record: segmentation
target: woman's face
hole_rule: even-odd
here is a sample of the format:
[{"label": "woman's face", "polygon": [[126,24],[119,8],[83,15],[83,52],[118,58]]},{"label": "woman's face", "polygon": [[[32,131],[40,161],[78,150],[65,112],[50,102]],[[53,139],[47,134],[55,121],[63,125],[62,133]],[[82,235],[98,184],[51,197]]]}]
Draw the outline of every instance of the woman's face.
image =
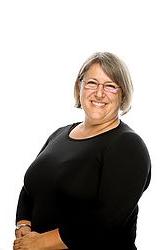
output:
[{"label": "woman's face", "polygon": [[[93,64],[86,73],[83,79],[83,82],[79,83],[81,84],[80,89],[80,100],[81,106],[85,113],[85,121],[87,121],[91,123],[92,124],[103,124],[117,118],[121,103],[122,99],[122,93],[120,88],[118,88],[116,93],[113,93],[103,88],[103,84],[112,85],[116,87],[118,87],[118,85],[111,80],[105,73],[99,64]],[[91,80],[93,86],[93,82],[98,83],[100,83],[100,85],[98,84],[96,89],[91,88]],[[87,86],[87,82],[89,84],[90,81],[90,85]]]}]

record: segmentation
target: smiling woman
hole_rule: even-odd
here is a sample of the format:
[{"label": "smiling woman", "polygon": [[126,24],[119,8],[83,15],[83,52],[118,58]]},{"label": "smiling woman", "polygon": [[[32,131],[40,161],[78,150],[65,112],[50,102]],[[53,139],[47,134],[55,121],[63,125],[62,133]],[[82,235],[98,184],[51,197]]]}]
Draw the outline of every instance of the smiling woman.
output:
[{"label": "smiling woman", "polygon": [[38,250],[61,249],[84,250],[100,249],[133,250],[137,249],[135,245],[138,205],[138,201],[150,183],[151,173],[151,164],[149,154],[145,144],[138,134],[126,124],[120,120],[120,111],[123,115],[130,110],[133,87],[129,73],[124,63],[116,56],[107,52],[93,54],[83,65],[77,77],[75,84],[75,92],[76,106],[83,109],[85,114],[84,121],[75,123],[59,128],[50,136],[34,161],[25,173],[24,185],[21,191],[18,203],[16,219],[17,229],[14,244],[14,250],[34,249]]},{"label": "smiling woman", "polygon": [[[122,115],[128,112],[130,108],[133,89],[133,87],[129,72],[124,62],[123,62],[116,56],[110,53],[107,52],[103,53],[97,53],[88,58],[81,68],[76,80],[75,85],[75,91],[76,107],[81,108],[85,111],[85,121],[77,127],[71,132],[72,137],[76,132],[78,128],[79,130],[81,125],[85,128],[84,135],[82,130],[77,133],[82,135],[87,137],[86,133],[91,134],[98,133],[104,132],[114,127],[119,124],[119,111],[122,110]],[[91,132],[91,126],[87,126],[92,124],[98,126],[93,126]]]},{"label": "smiling woman", "polygon": [[[104,53],[100,53],[100,52],[94,54],[86,60],[82,67],[81,68],[76,80],[75,85],[75,91],[76,107],[80,108],[81,107],[79,95],[80,89],[79,83],[85,80],[83,80],[86,74],[90,68],[96,64],[101,67],[100,68],[100,73],[104,74],[107,79],[108,79],[108,83],[106,82],[108,85],[113,83],[113,88],[117,87],[117,86],[121,88],[123,96],[123,100],[121,104],[122,115],[128,112],[130,108],[133,90],[133,87],[131,79],[130,74],[124,62],[121,60],[116,56],[111,53],[106,52]],[[93,79],[97,80],[95,75]],[[96,84],[99,83],[96,80]],[[105,90],[107,89],[105,86]]]}]

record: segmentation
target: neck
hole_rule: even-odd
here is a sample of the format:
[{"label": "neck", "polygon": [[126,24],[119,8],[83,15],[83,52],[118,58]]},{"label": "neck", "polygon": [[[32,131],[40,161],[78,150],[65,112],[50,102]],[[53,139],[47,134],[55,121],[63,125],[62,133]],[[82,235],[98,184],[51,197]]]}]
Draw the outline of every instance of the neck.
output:
[{"label": "neck", "polygon": [[97,123],[91,122],[85,119],[85,120],[82,124],[82,128],[86,130],[87,131],[92,131],[92,130],[96,132],[98,132],[108,130],[113,128],[119,125],[120,121],[119,117],[117,116],[112,119],[106,122],[101,123]]}]

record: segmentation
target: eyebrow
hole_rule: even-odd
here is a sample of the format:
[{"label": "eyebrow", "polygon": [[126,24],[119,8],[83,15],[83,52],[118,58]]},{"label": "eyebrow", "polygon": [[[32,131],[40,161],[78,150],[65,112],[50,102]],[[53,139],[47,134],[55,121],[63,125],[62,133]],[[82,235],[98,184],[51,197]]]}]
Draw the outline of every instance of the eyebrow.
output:
[{"label": "eyebrow", "polygon": [[[116,86],[114,87],[118,87],[119,85],[113,81],[109,80],[107,81],[106,81],[102,84],[112,84]],[[87,81],[92,80],[96,81],[97,83],[101,83],[95,78],[91,78],[87,79]]]},{"label": "eyebrow", "polygon": [[[116,83],[111,80],[109,80],[104,82],[105,83]],[[87,80],[94,80],[98,82],[99,84],[99,81],[95,78],[90,78]]]}]

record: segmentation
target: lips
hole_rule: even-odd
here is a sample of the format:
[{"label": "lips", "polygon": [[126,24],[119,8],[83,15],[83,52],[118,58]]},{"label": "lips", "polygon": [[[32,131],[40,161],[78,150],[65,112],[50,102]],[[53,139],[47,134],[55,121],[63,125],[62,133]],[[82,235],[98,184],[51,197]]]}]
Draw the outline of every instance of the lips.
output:
[{"label": "lips", "polygon": [[103,102],[91,101],[92,104],[96,107],[103,107],[107,104]]}]

